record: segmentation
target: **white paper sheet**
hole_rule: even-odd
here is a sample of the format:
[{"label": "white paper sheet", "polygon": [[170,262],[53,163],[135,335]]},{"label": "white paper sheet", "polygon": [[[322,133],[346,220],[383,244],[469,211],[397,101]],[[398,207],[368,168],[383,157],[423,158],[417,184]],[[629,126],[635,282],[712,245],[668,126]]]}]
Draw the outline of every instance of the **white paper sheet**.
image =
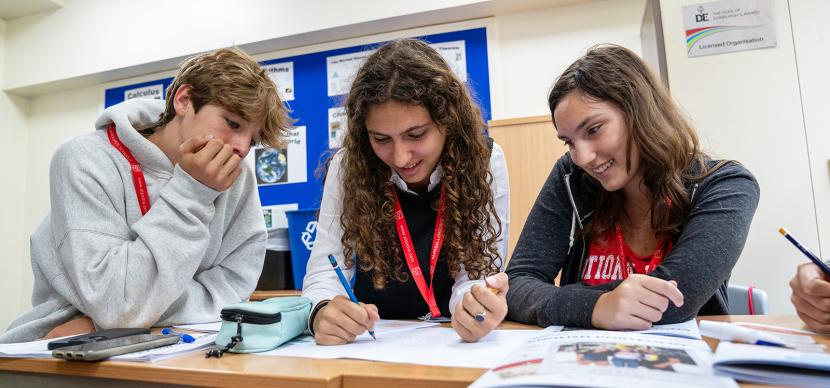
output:
[{"label": "white paper sheet", "polygon": [[52,358],[51,352],[53,351],[47,349],[47,344],[52,341],[72,337],[72,336],[63,337],[20,343],[0,344],[0,358]]},{"label": "white paper sheet", "polygon": [[187,330],[206,333],[218,333],[221,327],[221,320],[216,322],[202,323],[196,324],[176,325],[172,327],[182,330]]},{"label": "white paper sheet", "polygon": [[561,325],[543,330],[496,330],[475,343],[467,343],[462,341],[454,329],[437,327],[420,329],[403,332],[375,331],[378,340],[372,340],[366,333],[351,344],[332,346],[317,346],[310,336],[304,336],[277,349],[260,354],[266,355],[321,358],[349,358],[379,361],[455,367],[486,368],[492,367],[507,354],[513,351],[528,338],[545,333],[561,330]]},{"label": "white paper sheet", "polygon": [[154,362],[192,353],[206,350],[214,345],[216,334],[194,334],[195,341],[191,343],[180,342],[176,344],[112,357],[108,360],[117,361],[148,362]]},{"label": "white paper sheet", "polygon": [[649,334],[691,339],[702,339],[698,325],[694,319],[692,319],[681,323],[661,325],[654,325],[651,329],[640,331],[634,331],[631,333]]},{"label": "white paper sheet", "polygon": [[[192,343],[188,343],[180,342],[176,344],[138,352],[112,357],[107,360],[142,362],[152,362],[203,350],[213,345],[216,335],[214,334],[197,334],[192,336],[197,340]],[[52,351],[47,349],[47,343],[57,339],[43,340],[23,343],[5,344],[0,344],[0,358],[52,358]]]}]

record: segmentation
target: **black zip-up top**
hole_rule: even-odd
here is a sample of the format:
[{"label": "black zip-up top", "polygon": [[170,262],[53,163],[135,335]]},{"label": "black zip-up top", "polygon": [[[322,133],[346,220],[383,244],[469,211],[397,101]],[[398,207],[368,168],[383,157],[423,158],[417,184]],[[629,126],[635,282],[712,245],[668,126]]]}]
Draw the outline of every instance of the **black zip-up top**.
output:
[{"label": "black zip-up top", "polygon": [[[590,242],[583,239],[580,232],[586,227],[594,210],[595,198],[585,189],[586,176],[584,171],[573,164],[567,152],[556,164],[544,185],[527,219],[506,271],[510,279],[508,296],[508,319],[542,326],[559,325],[590,328],[593,309],[600,295],[617,287],[623,280],[619,280],[596,286],[588,286],[580,283],[580,275]],[[760,194],[758,185],[753,175],[740,164],[728,162],[700,182],[687,182],[686,187],[690,194],[691,206],[688,218],[670,253],[649,275],[666,280],[675,280],[684,296],[684,304],[679,308],[670,303],[659,324],[678,323],[700,315],[728,314],[728,304],[726,290],[731,272],[743,249]],[[560,286],[554,285],[554,279],[561,270]],[[706,161],[710,168],[717,161]]]}]

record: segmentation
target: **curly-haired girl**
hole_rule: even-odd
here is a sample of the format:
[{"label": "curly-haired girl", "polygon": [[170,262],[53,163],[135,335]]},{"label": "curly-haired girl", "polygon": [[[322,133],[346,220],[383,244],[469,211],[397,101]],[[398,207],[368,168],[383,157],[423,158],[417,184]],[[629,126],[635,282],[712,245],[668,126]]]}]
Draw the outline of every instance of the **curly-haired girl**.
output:
[{"label": "curly-haired girl", "polygon": [[[509,192],[503,151],[483,135],[484,123],[463,82],[456,77],[439,54],[422,40],[404,39],[385,44],[372,54],[356,75],[346,102],[349,126],[342,149],[331,159],[318,221],[316,239],[303,284],[303,294],[315,303],[308,325],[320,345],[346,343],[373,326],[378,319],[412,319],[420,317],[452,317],[453,326],[464,340],[476,341],[498,325],[506,314],[507,277],[502,274],[484,278],[498,272],[507,247],[508,207]],[[329,262],[328,255],[336,257],[348,276],[354,275],[354,291],[361,304],[351,303]],[[489,293],[484,283],[495,291]]]}]

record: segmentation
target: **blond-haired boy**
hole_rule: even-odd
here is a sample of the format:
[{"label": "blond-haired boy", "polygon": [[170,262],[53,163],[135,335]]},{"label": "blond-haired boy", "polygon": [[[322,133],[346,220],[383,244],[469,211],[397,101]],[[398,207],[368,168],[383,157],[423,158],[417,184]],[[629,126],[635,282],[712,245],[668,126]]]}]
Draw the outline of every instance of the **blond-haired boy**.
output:
[{"label": "blond-haired boy", "polygon": [[221,307],[247,299],[256,285],[264,259],[266,235],[253,173],[239,163],[256,142],[277,147],[291,122],[270,78],[250,56],[237,49],[222,49],[185,60],[168,92],[166,101],[141,99],[129,100],[107,109],[96,121],[96,132],[72,139],[60,147],[52,158],[50,172],[51,210],[31,238],[31,257],[35,280],[31,310],[16,319],[0,338],[0,343],[25,341],[89,331],[94,328],[145,327],[217,320]]}]

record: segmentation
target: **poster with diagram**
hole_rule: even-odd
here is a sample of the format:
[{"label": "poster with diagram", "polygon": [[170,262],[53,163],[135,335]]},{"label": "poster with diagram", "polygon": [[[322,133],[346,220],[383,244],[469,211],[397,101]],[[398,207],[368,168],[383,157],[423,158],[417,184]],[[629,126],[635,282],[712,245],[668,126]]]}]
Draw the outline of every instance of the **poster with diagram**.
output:
[{"label": "poster with diagram", "polygon": [[288,229],[288,223],[285,212],[298,209],[298,204],[294,203],[290,204],[274,205],[262,207],[263,216],[265,223],[266,229],[270,231],[277,229]]},{"label": "poster with diagram", "polygon": [[327,57],[327,74],[328,96],[335,96],[347,94],[352,82],[360,68],[366,60],[374,51],[372,50]]},{"label": "poster with diagram", "polygon": [[295,127],[290,130],[283,147],[277,148],[258,146],[251,150],[245,160],[254,173],[258,186],[276,185],[290,183],[302,183],[307,181],[306,128],[302,127]]},{"label": "poster with diagram", "polygon": [[[349,125],[343,103],[356,73],[371,53],[387,41],[377,40],[348,46],[265,59],[259,62],[276,84],[282,100],[290,111],[289,115],[295,122],[284,148],[274,149],[257,147],[251,150],[245,161],[254,174],[265,221],[271,225],[269,229],[284,230],[283,205],[298,209],[313,209],[319,207],[322,196],[322,175],[315,174],[334,148],[340,148]],[[442,32],[414,37],[426,41],[440,53],[460,79],[465,80],[481,106],[482,117],[485,121],[490,119],[490,100],[487,29],[479,27],[465,30]],[[104,92],[104,106],[109,107],[132,98],[165,98],[164,92],[174,80],[168,71],[153,79],[147,75],[106,85]],[[301,52],[306,48],[299,48],[291,52]],[[334,41],[329,47],[338,46]]]},{"label": "poster with diagram", "polygon": [[342,146],[343,138],[348,128],[348,119],[345,107],[334,107],[328,109],[328,145],[330,149],[339,148]]},{"label": "poster with diagram", "polygon": [[430,46],[436,50],[444,59],[450,68],[459,78],[463,82],[467,82],[467,67],[465,42],[462,40],[456,41],[431,44]]},{"label": "poster with diagram", "polygon": [[276,85],[279,92],[280,98],[283,101],[294,101],[294,77],[293,62],[284,62],[280,63],[270,64],[262,66],[272,80]]}]

